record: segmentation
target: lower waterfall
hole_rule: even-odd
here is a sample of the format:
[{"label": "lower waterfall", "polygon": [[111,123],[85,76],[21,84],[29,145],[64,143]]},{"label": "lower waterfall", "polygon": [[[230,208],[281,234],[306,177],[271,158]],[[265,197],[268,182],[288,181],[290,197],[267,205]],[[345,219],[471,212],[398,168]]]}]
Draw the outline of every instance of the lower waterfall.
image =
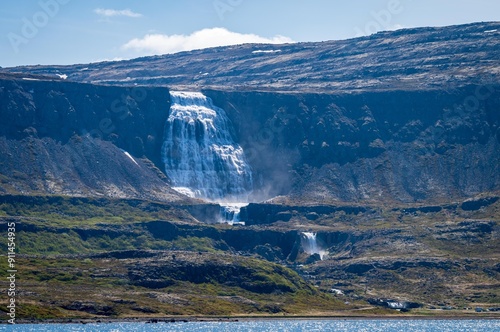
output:
[{"label": "lower waterfall", "polygon": [[221,203],[221,211],[220,216],[221,214],[221,218],[220,222],[223,223],[227,223],[232,225],[237,224],[243,224],[245,223],[240,221],[240,213],[241,207],[248,205],[248,203]]},{"label": "lower waterfall", "polygon": [[248,197],[252,190],[253,185],[251,168],[246,160],[242,147],[235,142],[232,124],[223,109],[214,105],[211,99],[198,92],[188,92],[170,91],[171,103],[169,116],[166,122],[162,155],[166,173],[173,183],[173,188],[182,193],[190,196],[224,204],[235,207],[228,210],[231,215],[231,221],[236,221],[233,216],[240,212],[234,209],[242,204],[225,204],[229,203],[241,203],[248,202]]},{"label": "lower waterfall", "polygon": [[302,235],[302,245],[305,252],[311,255],[316,254],[318,254],[322,260],[326,254],[326,251],[322,250],[319,246],[317,242],[317,235],[316,233],[308,232],[303,232]]}]

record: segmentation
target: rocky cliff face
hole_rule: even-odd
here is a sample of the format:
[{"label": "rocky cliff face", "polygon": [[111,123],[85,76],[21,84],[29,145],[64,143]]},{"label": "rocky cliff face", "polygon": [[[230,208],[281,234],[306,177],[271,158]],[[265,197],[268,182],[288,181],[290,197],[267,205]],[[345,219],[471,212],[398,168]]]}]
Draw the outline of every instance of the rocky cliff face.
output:
[{"label": "rocky cliff face", "polygon": [[[237,136],[253,169],[255,182],[253,199],[257,201],[278,195],[287,195],[297,203],[321,203],[363,201],[400,201],[405,202],[445,200],[472,196],[482,192],[494,192],[500,188],[500,115],[496,111],[500,105],[499,85],[465,87],[451,92],[427,91],[402,91],[335,95],[205,91],[219,106],[226,110],[236,128]],[[3,153],[2,168],[4,192],[28,193],[32,191],[41,193],[90,194],[106,193],[118,197],[161,197],[156,194],[168,190],[161,155],[164,123],[168,114],[169,98],[167,89],[141,88],[137,90],[52,81],[4,80],[0,93],[2,118],[0,147]],[[87,188],[99,188],[96,192]]]},{"label": "rocky cliff face", "polygon": [[2,135],[14,139],[21,139],[28,136],[49,137],[62,142],[67,142],[73,135],[84,136],[88,134],[93,137],[111,141],[121,148],[138,157],[146,156],[156,164],[160,163],[157,152],[163,143],[163,129],[170,105],[170,98],[167,88],[146,88],[142,87],[128,88],[110,87],[53,80],[41,77],[35,78],[23,75],[1,75],[0,98],[1,103],[0,114],[2,120],[0,127]]},{"label": "rocky cliff face", "polygon": [[500,185],[498,168],[500,164],[500,115],[497,111],[500,106],[500,85],[474,85],[450,91],[392,91],[369,93],[335,94],[295,94],[205,91],[216,103],[225,108],[236,124],[239,137],[262,186],[256,190],[256,195],[271,196],[278,194],[290,194],[291,198],[301,202],[364,201],[393,200],[407,202],[444,200],[475,195],[479,193],[498,190]]},{"label": "rocky cliff face", "polygon": [[[0,131],[4,161],[1,172],[9,183],[20,181],[27,184],[16,189],[4,187],[4,191],[27,192],[33,191],[77,193],[77,189],[49,189],[65,187],[48,178],[70,183],[84,174],[83,187],[95,182],[100,194],[110,188],[139,195],[150,187],[161,188],[167,180],[162,174],[161,148],[165,123],[170,105],[167,88],[136,86],[129,88],[76,83],[69,80],[132,86],[137,83],[151,85],[166,84],[191,90],[202,90],[220,107],[225,109],[235,127],[238,142],[243,147],[254,173],[253,201],[258,201],[278,195],[287,195],[281,202],[298,204],[344,202],[405,202],[442,201],[473,196],[482,192],[497,192],[500,188],[500,114],[500,80],[496,61],[499,57],[498,23],[478,23],[456,27],[415,29],[387,32],[352,40],[284,45],[272,53],[269,45],[249,45],[225,47],[117,62],[69,66],[40,66],[3,69],[0,91]],[[60,166],[41,167],[61,158],[62,154],[74,157]],[[42,74],[52,77],[58,73],[68,74],[68,81],[29,75]],[[132,180],[137,166],[141,167],[142,180]],[[133,158],[146,158],[139,162],[128,157],[120,149],[130,153]],[[14,165],[20,165],[20,174],[13,174]],[[97,152],[92,159],[85,157],[93,149]],[[4,72],[21,72],[17,76]]]},{"label": "rocky cliff face", "polygon": [[169,99],[167,89],[147,88],[127,89],[57,81],[38,78],[4,76],[0,81],[0,149],[1,153],[0,168],[1,179],[0,190],[4,193],[38,194],[43,193],[87,196],[130,197],[161,200],[178,200],[182,197],[170,189],[167,177],[156,167],[161,167],[160,151],[163,137],[163,124],[168,115]]}]

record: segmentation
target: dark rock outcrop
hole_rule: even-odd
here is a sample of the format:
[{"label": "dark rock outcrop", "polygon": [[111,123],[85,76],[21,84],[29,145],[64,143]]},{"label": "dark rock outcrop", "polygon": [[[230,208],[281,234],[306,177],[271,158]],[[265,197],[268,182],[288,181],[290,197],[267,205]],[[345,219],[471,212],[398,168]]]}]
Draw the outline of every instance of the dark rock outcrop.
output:
[{"label": "dark rock outcrop", "polygon": [[115,315],[117,314],[113,307],[108,305],[104,305],[99,303],[93,302],[74,301],[66,304],[62,304],[61,307],[67,310],[79,311],[84,312],[95,315],[99,315],[108,316]]},{"label": "dark rock outcrop", "polygon": [[338,212],[342,212],[346,214],[352,214],[354,215],[368,211],[366,207],[358,206],[337,206],[329,205],[305,206],[278,204],[256,203],[250,203],[248,206],[242,207],[240,214],[241,220],[245,221],[247,225],[257,225],[268,224],[280,221],[287,222],[295,215],[304,215],[308,216],[308,219],[315,220],[321,215],[326,215]]},{"label": "dark rock outcrop", "polygon": [[272,256],[271,260],[289,258],[290,258],[297,254],[294,251],[296,243],[300,243],[300,238],[298,232],[294,231],[289,231],[261,230],[257,228],[250,229],[232,229],[221,232],[221,237],[233,250],[244,252],[252,252],[257,253],[267,259]]},{"label": "dark rock outcrop", "polygon": [[466,201],[461,204],[461,208],[466,211],[470,211],[479,210],[480,208],[488,206],[498,201],[500,197],[494,196],[496,197],[489,197],[477,199],[471,199]]},{"label": "dark rock outcrop", "polygon": [[367,300],[370,304],[384,307],[392,309],[398,309],[403,311],[404,310],[413,309],[422,307],[422,304],[414,302],[403,301],[391,299],[381,299],[379,298],[375,299],[371,298]]}]

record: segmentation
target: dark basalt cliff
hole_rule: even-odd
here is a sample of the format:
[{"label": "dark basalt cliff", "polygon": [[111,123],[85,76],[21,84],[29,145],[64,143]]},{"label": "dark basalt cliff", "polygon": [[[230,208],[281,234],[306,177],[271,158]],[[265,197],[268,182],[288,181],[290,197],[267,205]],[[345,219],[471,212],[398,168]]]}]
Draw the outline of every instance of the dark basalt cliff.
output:
[{"label": "dark basalt cliff", "polygon": [[84,136],[88,134],[94,137],[112,140],[117,146],[139,157],[146,156],[156,164],[161,163],[156,154],[163,142],[163,129],[170,105],[168,89],[147,87],[125,88],[95,85],[53,80],[42,77],[35,78],[24,75],[1,75],[0,97],[2,121],[0,127],[2,135],[15,139],[21,139],[34,134],[39,138],[50,137],[62,142],[67,142],[73,135]]},{"label": "dark basalt cliff", "polygon": [[256,196],[288,195],[297,202],[328,203],[335,201],[400,201],[404,202],[446,200],[474,195],[483,192],[494,191],[500,189],[500,85],[471,86],[449,91],[395,91],[343,94],[295,94],[205,91],[216,103],[226,109],[236,126],[241,143],[257,174],[261,187],[256,189]]},{"label": "dark basalt cliff", "polygon": [[0,170],[1,178],[0,189],[2,193],[42,194],[46,193],[82,196],[98,196],[138,198],[175,201],[183,198],[169,187],[167,178],[157,167],[161,166],[161,150],[163,135],[163,125],[168,113],[169,105],[168,90],[161,88],[141,88],[133,89],[99,86],[69,82],[53,81],[41,78],[30,78],[4,75],[0,80]]},{"label": "dark basalt cliff", "polygon": [[[233,122],[238,140],[243,147],[254,173],[254,202],[277,195],[285,195],[296,204],[371,201],[444,201],[500,190],[500,93],[500,85],[473,85],[450,91],[388,91],[345,94],[298,94],[282,93],[203,91],[219,106],[224,108]],[[169,189],[161,155],[164,127],[170,104],[168,90],[163,88],[138,87],[134,88],[101,86],[43,79],[36,81],[5,75],[0,90],[0,136],[2,187],[4,193],[62,193],[72,195],[97,195],[174,200],[179,196]]]},{"label": "dark basalt cliff", "polygon": [[[0,171],[8,179],[29,183],[28,187],[3,189],[8,192],[59,192],[48,188],[57,186],[46,180],[36,183],[35,179],[58,178],[68,183],[84,174],[85,183],[109,183],[98,190],[103,194],[105,186],[132,192],[137,187],[136,196],[147,190],[144,181],[122,180],[136,176],[131,167],[137,166],[115,147],[126,151],[136,158],[143,158],[139,165],[146,170],[142,173],[157,189],[165,184],[161,154],[163,130],[169,107],[168,88],[137,86],[132,84],[158,85],[202,91],[213,99],[216,105],[225,109],[235,127],[238,141],[242,145],[254,171],[254,202],[277,195],[288,195],[282,202],[293,201],[298,204],[364,201],[440,201],[473,196],[482,192],[497,192],[500,188],[500,97],[498,23],[478,23],[454,27],[413,29],[382,33],[353,40],[279,45],[280,52],[254,52],[278,47],[267,45],[239,45],[124,61],[72,66],[40,66],[4,68],[0,91],[0,132],[3,160]],[[43,168],[30,160],[36,153],[39,165],[46,165],[60,158],[55,151],[70,157],[58,167]],[[74,83],[70,80],[125,85],[130,87],[107,86]],[[90,153],[74,147],[86,147],[96,151],[92,160],[84,156]],[[110,166],[120,176],[113,177],[104,165]],[[55,74],[68,74],[68,81],[60,80]],[[13,174],[14,165],[18,166],[20,174]],[[88,133],[102,140],[90,139]]]}]

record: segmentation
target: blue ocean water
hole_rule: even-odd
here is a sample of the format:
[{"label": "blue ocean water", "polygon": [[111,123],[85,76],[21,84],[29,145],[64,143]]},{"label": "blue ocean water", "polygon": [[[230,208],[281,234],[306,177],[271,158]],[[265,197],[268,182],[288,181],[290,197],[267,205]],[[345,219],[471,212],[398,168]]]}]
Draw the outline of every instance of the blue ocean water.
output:
[{"label": "blue ocean water", "polygon": [[154,324],[138,323],[75,324],[48,324],[0,326],[0,331],[11,331],[64,332],[68,331],[75,332],[144,332],[148,331],[201,332],[262,332],[297,332],[301,331],[316,332],[334,331],[339,332],[345,331],[368,332],[414,332],[447,331],[451,332],[474,331],[486,331],[491,332],[500,331],[500,320],[388,320],[378,319],[374,320],[360,319],[340,319],[336,320],[282,320],[260,321],[230,322],[200,322],[178,323],[158,323]]}]

